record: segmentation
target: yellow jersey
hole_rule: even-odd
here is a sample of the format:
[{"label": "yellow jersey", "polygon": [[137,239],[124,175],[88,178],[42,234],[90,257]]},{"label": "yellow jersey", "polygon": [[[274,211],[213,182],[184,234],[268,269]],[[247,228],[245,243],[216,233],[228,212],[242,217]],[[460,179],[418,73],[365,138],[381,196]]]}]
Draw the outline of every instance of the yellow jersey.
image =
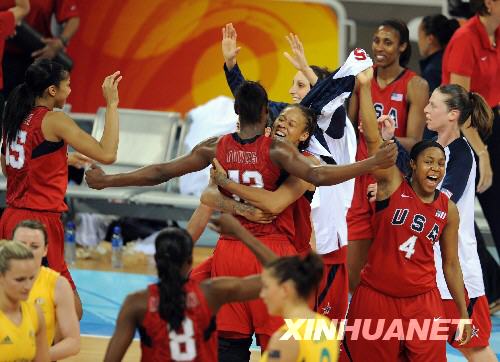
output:
[{"label": "yellow jersey", "polygon": [[0,362],[17,362],[32,361],[36,355],[36,335],[39,323],[36,309],[34,305],[24,301],[20,302],[21,308],[22,320],[20,325],[16,325],[0,310]]},{"label": "yellow jersey", "polygon": [[55,332],[56,324],[55,301],[55,291],[57,280],[61,274],[46,267],[42,266],[34,283],[29,295],[28,302],[38,305],[42,311],[45,320],[48,343],[50,347],[53,343]]},{"label": "yellow jersey", "polygon": [[[290,338],[299,341],[299,353],[296,360],[298,362],[335,362],[338,360],[339,348],[339,342],[337,338],[337,333],[327,338],[327,334],[322,332],[325,328],[329,328],[331,324],[331,320],[316,312],[315,319],[305,320],[293,335],[288,334]],[[280,332],[284,332],[283,337],[287,336],[288,327],[285,323],[279,330]],[[268,362],[268,351],[266,351],[261,358],[261,362]],[[302,338],[294,338],[294,335],[298,335]],[[294,324],[299,320],[293,320]],[[314,338],[316,333],[318,338]]]}]

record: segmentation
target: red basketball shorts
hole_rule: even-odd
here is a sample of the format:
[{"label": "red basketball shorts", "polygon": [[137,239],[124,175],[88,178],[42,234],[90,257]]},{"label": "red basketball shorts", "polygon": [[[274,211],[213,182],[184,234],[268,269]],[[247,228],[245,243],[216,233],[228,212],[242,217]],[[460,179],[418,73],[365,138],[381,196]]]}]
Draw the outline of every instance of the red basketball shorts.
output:
[{"label": "red basketball shorts", "polygon": [[6,239],[11,239],[15,228],[21,221],[28,220],[35,220],[41,222],[46,228],[48,239],[48,250],[47,254],[48,266],[52,269],[58,272],[68,280],[75,291],[76,287],[64,259],[64,229],[61,220],[61,213],[47,212],[7,207],[4,212],[0,220],[0,237]]},{"label": "red basketball shorts", "polygon": [[[444,309],[437,287],[423,294],[412,297],[394,297],[383,294],[365,285],[361,284],[356,288],[349,307],[347,325],[358,332],[346,330],[342,348],[340,361],[371,362],[403,361],[412,362],[446,362],[446,352],[447,324],[436,321],[444,317]],[[433,325],[438,325],[441,330],[435,333],[439,338],[429,338]],[[416,328],[417,325],[427,332],[420,338]]]},{"label": "red basketball shorts", "polygon": [[371,218],[373,214],[373,207],[369,201],[368,202],[367,191],[368,185],[376,182],[374,178],[369,175],[363,175],[356,177],[352,202],[347,214],[348,232],[348,241],[357,240],[373,239],[374,235],[373,229],[371,225]]}]

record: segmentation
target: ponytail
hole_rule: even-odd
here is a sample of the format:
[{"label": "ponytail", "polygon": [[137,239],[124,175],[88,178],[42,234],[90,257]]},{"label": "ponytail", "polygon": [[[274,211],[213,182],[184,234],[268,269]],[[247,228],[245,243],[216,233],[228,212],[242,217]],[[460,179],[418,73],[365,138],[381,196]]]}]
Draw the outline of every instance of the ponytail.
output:
[{"label": "ponytail", "polygon": [[294,256],[282,257],[270,263],[266,267],[281,284],[291,279],[294,282],[297,294],[304,299],[308,299],[312,291],[316,288],[322,277],[323,271],[323,263],[320,257],[315,252],[311,252],[303,258],[299,256]]},{"label": "ponytail", "polygon": [[441,48],[445,48],[454,33],[460,26],[456,19],[449,19],[445,16],[441,14],[432,15],[426,16],[422,19],[422,26],[424,31],[426,35],[433,35],[437,40]]},{"label": "ponytail", "polygon": [[12,90],[8,98],[1,124],[2,134],[4,135],[6,143],[11,143],[15,141],[19,129],[22,123],[30,113],[35,104],[35,96],[26,83],[22,83]]},{"label": "ponytail", "polygon": [[491,109],[482,96],[474,92],[467,92],[462,86],[455,84],[450,84],[446,85],[442,85],[438,89],[439,92],[447,96],[445,103],[449,110],[456,110],[460,112],[458,123],[460,127],[471,117],[471,126],[477,129],[479,133],[483,138],[488,137],[491,133],[493,121],[493,114]]},{"label": "ponytail", "polygon": [[22,122],[26,119],[35,105],[35,101],[37,97],[42,97],[46,89],[52,85],[58,87],[61,81],[67,78],[69,73],[60,64],[50,60],[42,59],[31,64],[25,72],[25,79],[24,83],[16,87],[10,94],[7,100],[5,110],[1,122],[2,135],[7,143],[11,143],[15,141]]},{"label": "ponytail", "polygon": [[162,230],[158,235],[155,241],[156,252],[155,253],[155,259],[159,278],[158,287],[160,296],[159,307],[159,313],[161,318],[169,324],[170,330],[177,331],[184,320],[186,304],[186,292],[183,287],[187,281],[187,275],[183,275],[182,269],[185,264],[192,262],[192,253],[193,243],[189,234],[183,229],[173,227]]},{"label": "ponytail", "polygon": [[492,110],[487,103],[483,97],[477,93],[473,92],[469,92],[469,98],[471,106],[471,126],[477,129],[479,133],[484,139],[490,136],[492,131],[493,121],[493,114]]}]

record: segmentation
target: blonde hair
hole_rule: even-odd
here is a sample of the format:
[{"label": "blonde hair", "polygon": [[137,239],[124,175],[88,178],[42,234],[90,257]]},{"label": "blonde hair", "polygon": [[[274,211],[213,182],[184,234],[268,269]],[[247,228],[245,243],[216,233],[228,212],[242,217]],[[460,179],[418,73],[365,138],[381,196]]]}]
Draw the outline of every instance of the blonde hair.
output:
[{"label": "blonde hair", "polygon": [[0,240],[0,275],[6,274],[4,273],[9,270],[10,266],[10,260],[26,260],[34,258],[32,251],[22,243],[17,241]]}]

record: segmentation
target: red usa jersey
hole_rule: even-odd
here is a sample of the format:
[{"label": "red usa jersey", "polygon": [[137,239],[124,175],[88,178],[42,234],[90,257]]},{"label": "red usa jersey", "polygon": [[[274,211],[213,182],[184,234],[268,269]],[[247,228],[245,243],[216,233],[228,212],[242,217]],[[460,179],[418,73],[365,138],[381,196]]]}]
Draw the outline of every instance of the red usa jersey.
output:
[{"label": "red usa jersey", "polygon": [[[237,133],[232,133],[224,136],[219,139],[216,152],[216,158],[227,172],[228,178],[235,182],[272,191],[277,189],[281,173],[281,169],[272,162],[269,155],[272,138],[263,136],[257,136],[251,139],[241,139]],[[289,238],[293,238],[294,234],[293,227],[293,210],[287,207],[272,223],[266,224],[260,224],[252,222],[242,217],[238,217],[243,226],[249,230],[257,237],[272,234],[286,234]],[[222,188],[221,193],[241,201],[239,197],[230,194]]]},{"label": "red usa jersey", "polygon": [[148,362],[217,362],[217,335],[215,329],[215,319],[197,282],[190,280],[185,284],[186,298],[186,306],[184,322],[177,332],[169,329],[168,323],[161,318],[158,310],[160,297],[157,284],[148,285],[148,308],[144,318],[139,328],[141,343],[142,356],[141,361]]},{"label": "red usa jersey", "polygon": [[311,208],[310,203],[314,192],[308,191],[291,205],[288,207],[293,207],[294,236],[292,240],[292,243],[299,254],[306,253],[311,250],[310,241],[312,232],[311,217]]},{"label": "red usa jersey", "polygon": [[6,204],[11,207],[56,212],[63,212],[67,210],[64,200],[68,179],[67,145],[64,141],[56,142],[47,141],[44,137],[41,127],[43,118],[49,110],[44,107],[35,107],[22,124],[19,130],[15,141],[9,144],[2,143],[2,153],[6,157],[7,180],[7,187]]},{"label": "red usa jersey", "polygon": [[438,191],[435,200],[430,203],[423,203],[413,190],[405,179],[388,200],[377,201],[377,210],[371,219],[374,229],[374,239],[369,251],[367,263],[361,273],[361,279],[363,283],[387,295],[398,297],[406,297],[418,295],[437,287],[436,282],[436,272],[434,260],[433,244],[437,242],[447,222],[448,204],[449,200],[446,195]]},{"label": "red usa jersey", "polygon": [[[407,101],[407,90],[409,81],[417,74],[409,69],[405,69],[392,83],[381,89],[376,79],[376,73],[377,69],[375,68],[375,73],[371,83],[371,93],[377,118],[383,115],[390,115],[395,121],[396,128],[395,133],[395,137],[406,137],[408,109],[409,105]],[[368,153],[366,143],[362,133],[358,143],[357,160],[362,160],[368,157]],[[360,118],[358,121],[362,121]]]}]

